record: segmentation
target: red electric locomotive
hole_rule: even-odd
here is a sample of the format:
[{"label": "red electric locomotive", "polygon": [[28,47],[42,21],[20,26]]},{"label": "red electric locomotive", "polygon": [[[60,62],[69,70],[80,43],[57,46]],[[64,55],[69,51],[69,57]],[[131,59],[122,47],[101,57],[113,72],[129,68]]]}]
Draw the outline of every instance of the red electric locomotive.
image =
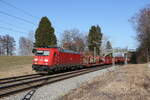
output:
[{"label": "red electric locomotive", "polygon": [[57,47],[50,47],[48,48],[37,48],[33,50],[34,55],[35,54],[33,62],[32,68],[38,72],[49,72],[55,70],[53,71],[66,69],[68,68],[77,66],[81,66],[82,62],[82,55],[79,53],[68,50],[65,50],[61,48]]},{"label": "red electric locomotive", "polygon": [[105,57],[95,56],[97,57],[91,56],[85,56],[80,53],[74,52],[69,50],[65,50],[61,48],[57,47],[49,47],[45,48],[37,48],[33,50],[34,54],[35,54],[32,67],[33,69],[34,70],[41,73],[42,72],[48,72],[62,70],[78,68],[82,67],[86,67],[98,65],[111,64],[112,64],[114,60],[114,63],[122,63],[126,60],[125,59],[124,57]]}]

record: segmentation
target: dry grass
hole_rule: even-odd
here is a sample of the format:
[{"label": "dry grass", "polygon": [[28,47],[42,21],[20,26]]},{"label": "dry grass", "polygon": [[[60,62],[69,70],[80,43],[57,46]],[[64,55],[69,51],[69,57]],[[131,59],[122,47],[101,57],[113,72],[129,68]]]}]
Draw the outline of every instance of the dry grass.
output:
[{"label": "dry grass", "polygon": [[15,76],[29,74],[34,73],[36,72],[32,71],[32,66],[31,68],[32,62],[33,57],[31,56],[0,56],[0,78]]},{"label": "dry grass", "polygon": [[118,70],[107,73],[102,76],[98,77],[93,80],[88,82],[88,83],[83,84],[80,88],[74,90],[68,94],[62,97],[61,96],[61,100],[150,100],[150,68],[148,68],[146,64],[141,64],[137,65],[131,65],[125,66],[121,68]]}]

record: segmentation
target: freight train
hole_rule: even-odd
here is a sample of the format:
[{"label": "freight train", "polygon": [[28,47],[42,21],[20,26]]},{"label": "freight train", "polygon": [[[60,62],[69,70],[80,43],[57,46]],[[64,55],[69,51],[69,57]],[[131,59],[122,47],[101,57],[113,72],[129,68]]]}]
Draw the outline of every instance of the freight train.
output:
[{"label": "freight train", "polygon": [[33,49],[34,57],[32,67],[36,72],[44,72],[48,73],[53,71],[57,71],[71,69],[75,69],[89,67],[99,65],[109,64],[116,63],[124,63],[125,59],[124,57],[108,57],[92,56],[88,56],[81,53],[75,52],[68,50],[63,49],[59,47],[40,47],[42,48],[37,48]]}]

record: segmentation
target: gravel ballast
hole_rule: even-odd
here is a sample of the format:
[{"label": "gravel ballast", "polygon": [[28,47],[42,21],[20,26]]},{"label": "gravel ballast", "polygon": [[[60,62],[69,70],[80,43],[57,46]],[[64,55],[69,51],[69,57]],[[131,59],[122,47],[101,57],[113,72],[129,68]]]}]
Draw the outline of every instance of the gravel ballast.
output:
[{"label": "gravel ballast", "polygon": [[[33,96],[32,96],[31,100],[54,100],[61,97],[62,96],[63,96],[68,93],[73,89],[77,88],[82,84],[86,82],[91,80],[96,77],[102,75],[107,72],[118,69],[120,67],[118,66],[115,66],[108,68],[93,72],[82,75],[75,77],[71,78],[58,82],[52,84],[46,85],[38,89],[37,90]],[[11,96],[0,99],[1,100],[20,100],[29,92],[27,91],[19,93],[18,94],[12,95]]]}]

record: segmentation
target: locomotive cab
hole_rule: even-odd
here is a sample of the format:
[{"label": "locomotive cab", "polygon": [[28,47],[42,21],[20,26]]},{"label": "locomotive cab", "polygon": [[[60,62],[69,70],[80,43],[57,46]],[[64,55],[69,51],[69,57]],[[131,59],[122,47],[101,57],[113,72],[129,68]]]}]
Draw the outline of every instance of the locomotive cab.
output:
[{"label": "locomotive cab", "polygon": [[55,57],[52,57],[57,55],[56,48],[36,48],[38,49],[33,49],[33,51],[34,55],[32,68],[37,71],[46,71],[47,72],[48,71],[50,67],[54,65],[54,59],[53,58]]}]

